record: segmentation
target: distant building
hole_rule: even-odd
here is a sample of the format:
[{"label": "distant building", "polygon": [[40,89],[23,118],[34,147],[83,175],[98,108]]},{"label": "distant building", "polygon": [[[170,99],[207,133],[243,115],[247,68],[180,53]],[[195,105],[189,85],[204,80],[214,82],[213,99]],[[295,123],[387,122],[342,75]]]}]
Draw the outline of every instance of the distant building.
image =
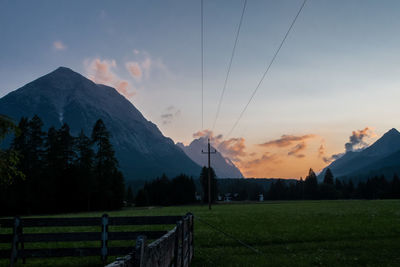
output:
[{"label": "distant building", "polygon": [[202,199],[201,195],[196,192],[195,195],[196,202],[197,201],[201,201]]}]

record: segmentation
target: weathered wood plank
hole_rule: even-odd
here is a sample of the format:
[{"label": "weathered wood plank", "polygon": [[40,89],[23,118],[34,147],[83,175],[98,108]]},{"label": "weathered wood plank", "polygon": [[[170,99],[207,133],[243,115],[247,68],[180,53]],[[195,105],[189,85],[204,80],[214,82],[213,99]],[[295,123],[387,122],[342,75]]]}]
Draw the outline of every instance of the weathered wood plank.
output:
[{"label": "weathered wood plank", "polygon": [[[63,242],[86,241],[96,241],[101,240],[101,232],[72,232],[70,233],[46,233],[24,234],[22,236],[25,243],[44,242]],[[145,235],[149,239],[157,239],[167,233],[167,231],[134,231],[130,232],[108,232],[108,240],[134,240],[141,235]],[[0,243],[11,243],[13,236],[12,234],[0,234]]]},{"label": "weathered wood plank", "polygon": [[109,225],[115,225],[113,226],[120,225],[158,225],[177,224],[175,223],[183,217],[181,216],[137,216],[133,217],[110,217],[109,220]]},{"label": "weathered wood plank", "polygon": [[109,232],[108,234],[109,236],[109,240],[134,240],[141,235],[146,236],[147,239],[157,239],[161,237],[168,232],[166,231],[136,231],[132,232]]},{"label": "weathered wood plank", "polygon": [[[101,218],[95,217],[88,217],[86,218],[21,218],[21,223],[24,228],[27,227],[57,227],[82,226],[92,226],[101,225]],[[5,221],[7,222],[3,222],[2,227],[10,227],[9,222]],[[2,223],[0,220],[0,224]]]}]

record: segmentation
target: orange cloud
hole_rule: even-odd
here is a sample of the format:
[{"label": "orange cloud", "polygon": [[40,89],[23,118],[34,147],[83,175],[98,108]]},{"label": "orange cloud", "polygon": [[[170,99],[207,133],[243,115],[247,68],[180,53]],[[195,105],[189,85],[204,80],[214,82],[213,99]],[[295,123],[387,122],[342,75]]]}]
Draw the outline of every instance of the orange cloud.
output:
[{"label": "orange cloud", "polygon": [[312,134],[308,134],[308,135],[299,136],[289,135],[282,135],[280,139],[269,141],[258,145],[265,147],[273,146],[282,147],[286,147],[291,145],[296,142],[303,141],[310,138],[313,138],[317,135]]},{"label": "orange cloud", "polygon": [[243,157],[246,156],[245,149],[246,148],[245,143],[245,138],[231,138],[227,140],[223,140],[223,135],[220,134],[215,136],[211,130],[205,129],[207,130],[199,131],[193,134],[193,138],[199,138],[210,139],[210,143],[225,157],[229,158],[232,161],[236,162],[240,161],[239,157]]},{"label": "orange cloud", "polygon": [[302,142],[298,144],[289,151],[288,154],[290,156],[294,156],[300,158],[306,157],[305,156],[304,154],[300,154],[300,152],[306,149],[306,144],[303,140]]},{"label": "orange cloud", "polygon": [[213,145],[216,146],[221,142],[223,136],[221,134],[216,136],[214,136],[214,134],[211,130],[205,129],[206,130],[199,131],[193,134],[193,138],[199,138],[204,137],[208,138]]},{"label": "orange cloud", "polygon": [[239,168],[246,178],[247,177],[267,177],[270,172],[275,170],[276,165],[282,162],[282,161],[279,156],[275,154],[271,154],[270,152],[265,152],[261,157],[253,160],[243,160],[239,162],[236,163]]},{"label": "orange cloud", "polygon": [[123,95],[127,98],[130,98],[136,94],[132,89],[132,85],[127,81],[122,79],[112,71],[118,66],[115,60],[102,60],[98,58],[92,60],[86,60],[84,63],[86,70],[88,74],[88,78],[92,80],[93,82],[110,86],[115,88],[119,93]]},{"label": "orange cloud", "polygon": [[245,139],[243,138],[230,138],[229,140],[225,140],[221,142],[218,146],[218,151],[219,151],[226,157],[227,157],[233,161],[237,162],[241,160],[237,157],[242,157],[246,156],[245,149],[246,148],[245,143]]}]

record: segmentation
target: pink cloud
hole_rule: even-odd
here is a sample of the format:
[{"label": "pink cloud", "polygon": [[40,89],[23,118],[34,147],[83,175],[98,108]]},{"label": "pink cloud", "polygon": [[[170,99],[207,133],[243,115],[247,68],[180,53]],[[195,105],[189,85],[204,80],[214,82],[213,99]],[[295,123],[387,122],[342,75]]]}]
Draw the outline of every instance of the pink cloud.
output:
[{"label": "pink cloud", "polygon": [[132,76],[133,77],[137,80],[140,81],[142,77],[142,69],[139,64],[138,62],[127,62],[125,65],[127,69]]},{"label": "pink cloud", "polygon": [[130,98],[135,95],[135,93],[132,88],[132,85],[127,81],[120,78],[113,70],[117,68],[117,64],[115,60],[102,60],[97,58],[92,60],[87,60],[84,62],[88,77],[90,79],[95,83],[107,85],[115,88],[119,93],[123,95],[127,98]]},{"label": "pink cloud", "polygon": [[67,47],[60,41],[57,41],[53,42],[53,48],[58,51],[61,51],[66,49]]},{"label": "pink cloud", "polygon": [[245,149],[246,148],[245,143],[245,139],[243,138],[231,138],[223,141],[219,144],[217,149],[226,157],[230,158],[232,161],[236,161],[236,162],[240,160],[239,157],[243,157],[246,156]]}]

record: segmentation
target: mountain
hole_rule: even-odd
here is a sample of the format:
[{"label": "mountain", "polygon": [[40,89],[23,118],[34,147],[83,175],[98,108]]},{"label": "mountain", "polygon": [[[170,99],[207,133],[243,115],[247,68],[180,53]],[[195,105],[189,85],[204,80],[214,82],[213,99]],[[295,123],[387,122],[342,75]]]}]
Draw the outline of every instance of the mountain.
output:
[{"label": "mountain", "polygon": [[[365,149],[357,152],[350,151],[340,158],[330,164],[327,168],[330,168],[336,178],[345,177],[359,180],[361,179],[365,179],[374,175],[379,175],[383,174],[392,176],[394,172],[398,172],[400,175],[400,134],[397,130],[393,128],[385,134],[373,144]],[[321,181],[326,169],[326,167],[318,177]]]},{"label": "mountain", "polygon": [[101,118],[112,135],[111,140],[122,171],[127,180],[138,179],[151,179],[164,173],[170,176],[186,173],[197,177],[201,170],[200,166],[193,161],[180,149],[174,143],[171,139],[164,136],[155,124],[145,119],[143,115],[135,108],[133,104],[111,87],[95,83],[68,68],[60,67],[54,71],[8,94],[0,99],[0,114],[5,114],[18,121],[23,116],[31,118],[35,113],[44,121],[44,131],[51,126],[58,128],[65,122],[70,126],[72,135],[78,135],[82,128],[89,137],[94,123]]},{"label": "mountain", "polygon": [[[218,152],[212,155],[212,166],[218,178],[243,178],[243,176],[239,169],[237,168],[231,160],[222,156],[222,154]],[[181,148],[194,162],[201,166],[208,166],[208,159],[207,154],[204,154],[200,151],[204,150],[205,152],[207,148],[207,142],[205,138],[194,139],[188,146],[185,146],[181,143],[177,143],[177,146]],[[212,147],[213,152],[216,149]]]}]

